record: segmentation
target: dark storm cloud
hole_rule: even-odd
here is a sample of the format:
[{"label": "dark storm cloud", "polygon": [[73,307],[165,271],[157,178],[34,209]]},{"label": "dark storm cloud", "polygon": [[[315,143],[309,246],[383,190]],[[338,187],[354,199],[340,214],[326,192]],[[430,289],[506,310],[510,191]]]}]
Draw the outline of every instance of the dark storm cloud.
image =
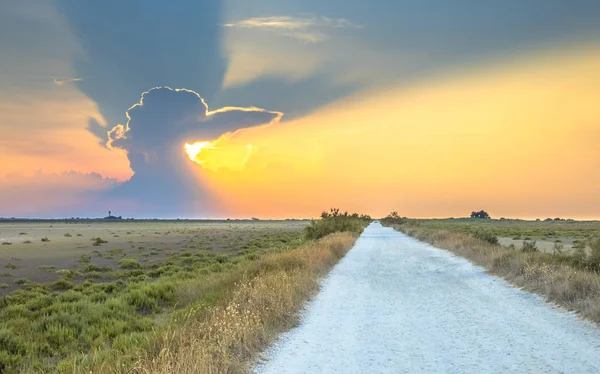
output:
[{"label": "dark storm cloud", "polygon": [[[97,2],[58,0],[59,9],[65,16],[76,37],[83,48],[83,53],[74,63],[77,75],[87,79],[75,82],[80,89],[99,105],[100,110],[111,127],[120,122],[123,114],[131,103],[137,101],[141,92],[156,86],[187,87],[202,93],[209,101],[220,87],[226,63],[221,53],[222,13],[220,1],[205,0],[183,1],[172,4],[159,1],[137,0],[105,0]],[[90,130],[96,134],[101,134],[104,127],[95,123],[90,123]]]},{"label": "dark storm cloud", "polygon": [[[278,68],[273,74],[264,74],[248,84],[229,87],[216,98],[217,103],[243,102],[243,98],[252,93],[261,92],[254,100],[256,105],[284,110],[287,118],[299,116],[366,87],[394,84],[408,86],[464,68],[533,53],[539,49],[561,48],[565,45],[600,41],[600,1],[594,0],[502,0],[453,0],[385,0],[374,1],[354,0],[315,0],[287,1],[255,0],[250,8],[244,7],[245,0],[230,0],[234,5],[230,6],[232,15],[224,28],[234,36],[241,35],[246,37],[241,44],[244,51],[260,48],[264,41],[246,36],[265,24],[257,21],[276,18],[279,22],[270,24],[269,30],[283,31],[284,27],[304,27],[309,31],[319,32],[308,21],[298,25],[286,21],[290,16],[309,13],[345,19],[364,27],[352,30],[338,30],[338,36],[351,40],[353,44],[336,54],[345,44],[330,38],[308,45],[298,42],[299,46],[324,57],[327,62],[312,74],[297,80],[289,81],[290,71]],[[340,83],[331,79],[354,69],[360,81]],[[284,48],[284,57],[289,58],[288,48]],[[294,40],[286,40],[286,45],[293,45]],[[330,44],[320,50],[320,45],[328,43],[328,39]],[[382,59],[375,58],[378,53],[382,55]]]},{"label": "dark storm cloud", "polygon": [[135,175],[110,193],[111,197],[122,197],[136,200],[141,204],[136,210],[145,214],[168,216],[189,215],[199,211],[191,203],[208,199],[199,182],[200,168],[190,160],[184,149],[184,144],[204,140],[212,140],[222,134],[240,129],[269,123],[278,120],[283,114],[279,112],[271,112],[258,108],[245,108],[227,107],[211,111],[201,96],[192,90],[157,87],[143,93],[139,102],[131,107],[126,114],[128,120],[125,125],[117,125],[108,132],[108,144],[110,148],[125,150]]}]

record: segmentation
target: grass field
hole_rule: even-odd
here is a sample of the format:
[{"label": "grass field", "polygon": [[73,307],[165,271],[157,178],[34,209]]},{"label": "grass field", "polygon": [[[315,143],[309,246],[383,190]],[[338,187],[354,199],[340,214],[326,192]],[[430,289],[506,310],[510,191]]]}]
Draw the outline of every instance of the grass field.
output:
[{"label": "grass field", "polygon": [[478,231],[483,231],[497,237],[499,243],[508,246],[512,244],[518,249],[522,247],[524,241],[536,241],[537,250],[548,253],[552,253],[555,243],[561,243],[565,252],[573,251],[573,246],[577,247],[578,243],[589,251],[588,241],[599,235],[600,231],[600,221],[536,221],[514,220],[468,219],[431,219],[427,220],[415,220],[414,223],[423,227],[465,234],[472,234]]},{"label": "grass field", "polygon": [[124,267],[135,266],[135,262],[147,267],[162,263],[169,257],[206,250],[212,254],[228,255],[238,253],[264,238],[274,235],[298,234],[308,223],[300,221],[216,222],[139,221],[75,223],[63,222],[0,222],[0,242],[9,244],[0,245],[0,281],[3,285],[0,291],[1,296],[20,288],[26,283],[42,283],[53,282],[63,278],[68,274],[71,282],[79,283],[85,280],[104,281],[115,280],[120,277]]},{"label": "grass field", "polygon": [[[349,235],[335,239],[326,237],[318,242],[307,240],[305,232],[306,222],[284,221],[207,223],[141,222],[66,224],[62,223],[1,223],[0,234],[7,244],[0,247],[3,286],[0,304],[0,372],[122,372],[121,368],[129,368],[142,358],[155,365],[152,347],[157,344],[165,345],[163,332],[178,329],[193,309],[196,323],[202,321],[208,310],[234,297],[239,284],[257,284],[263,276],[290,277],[297,267],[313,270],[304,273],[304,284],[312,283],[327,268],[348,249],[354,239]],[[294,258],[294,253],[312,253],[311,249],[333,254],[310,266],[307,259]],[[298,297],[283,317],[289,319],[289,312],[306,298]],[[287,271],[270,273],[282,267]]]}]

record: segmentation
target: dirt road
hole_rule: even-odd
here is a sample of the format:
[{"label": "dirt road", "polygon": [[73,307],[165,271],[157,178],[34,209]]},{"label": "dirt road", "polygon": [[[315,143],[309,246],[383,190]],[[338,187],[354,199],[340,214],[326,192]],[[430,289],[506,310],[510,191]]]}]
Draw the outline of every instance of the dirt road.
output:
[{"label": "dirt road", "polygon": [[600,373],[600,329],[579,319],[574,315],[544,303],[539,297],[516,289],[501,279],[486,274],[483,269],[449,253],[417,241],[373,222],[364,232],[353,248],[324,281],[322,290],[307,307],[300,326],[285,334],[265,355],[265,360],[255,368],[257,373]]}]

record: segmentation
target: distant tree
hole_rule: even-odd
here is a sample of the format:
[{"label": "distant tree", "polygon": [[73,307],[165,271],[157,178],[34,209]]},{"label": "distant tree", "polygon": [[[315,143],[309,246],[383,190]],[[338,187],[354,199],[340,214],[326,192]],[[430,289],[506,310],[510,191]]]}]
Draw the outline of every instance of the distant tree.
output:
[{"label": "distant tree", "polygon": [[485,219],[489,219],[491,218],[487,212],[483,210],[477,212],[475,211],[472,212],[470,217],[472,218]]},{"label": "distant tree", "polygon": [[389,218],[394,219],[399,219],[401,218],[398,213],[397,211],[392,211],[388,216]]},{"label": "distant tree", "polygon": [[387,224],[394,224],[399,225],[407,223],[408,221],[407,217],[403,217],[399,215],[397,211],[392,211],[389,215],[382,219],[381,221]]}]

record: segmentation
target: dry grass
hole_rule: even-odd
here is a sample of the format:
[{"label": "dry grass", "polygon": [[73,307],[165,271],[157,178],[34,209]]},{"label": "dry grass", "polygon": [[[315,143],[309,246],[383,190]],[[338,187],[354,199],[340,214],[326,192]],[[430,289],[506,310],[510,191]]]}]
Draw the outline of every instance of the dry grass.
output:
[{"label": "dry grass", "polygon": [[573,267],[563,257],[537,252],[526,253],[498,245],[494,245],[462,233],[455,233],[443,230],[418,227],[402,226],[395,227],[408,235],[471,260],[475,264],[485,267],[489,271],[528,291],[542,295],[548,301],[559,305],[569,310],[578,312],[581,316],[600,324],[600,274],[596,272]]},{"label": "dry grass", "polygon": [[328,271],[352,246],[356,237],[349,233],[338,233],[285,252],[268,255],[244,268],[240,276],[226,293],[221,303],[209,308],[200,305],[190,308],[179,323],[141,344],[147,347],[139,352],[132,368],[129,363],[130,358],[107,360],[102,365],[92,368],[83,368],[74,363],[73,372],[126,373],[227,373],[248,372],[258,353],[280,333],[292,327],[298,321],[298,312],[302,306],[318,289],[320,280]]}]

